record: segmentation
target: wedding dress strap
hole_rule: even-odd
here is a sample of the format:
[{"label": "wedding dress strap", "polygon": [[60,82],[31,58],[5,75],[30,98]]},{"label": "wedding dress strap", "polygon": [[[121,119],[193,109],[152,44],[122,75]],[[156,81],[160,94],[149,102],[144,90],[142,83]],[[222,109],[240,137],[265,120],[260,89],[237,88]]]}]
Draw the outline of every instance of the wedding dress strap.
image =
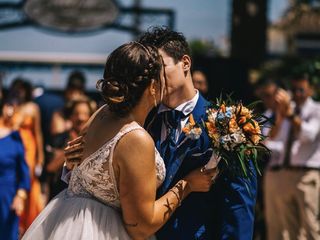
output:
[{"label": "wedding dress strap", "polygon": [[109,146],[113,149],[117,142],[127,133],[137,129],[143,129],[138,123],[134,122],[128,125],[128,126],[121,130],[112,138],[107,141],[100,147],[95,151],[85,158],[80,165],[84,165],[87,162],[94,158],[98,155],[100,155],[103,150]]},{"label": "wedding dress strap", "polygon": [[116,145],[117,142],[125,135],[130,132],[134,130],[143,129],[138,123],[134,122],[131,123],[127,126],[119,131],[119,132],[114,138],[114,144]]},{"label": "wedding dress strap", "polygon": [[119,132],[114,138],[112,149],[111,149],[109,157],[109,164],[110,176],[112,180],[115,187],[115,190],[116,194],[120,200],[119,187],[117,183],[113,167],[113,156],[114,150],[117,144],[117,143],[123,136],[132,131],[137,130],[143,129],[138,123],[134,122],[128,126],[121,130]]}]

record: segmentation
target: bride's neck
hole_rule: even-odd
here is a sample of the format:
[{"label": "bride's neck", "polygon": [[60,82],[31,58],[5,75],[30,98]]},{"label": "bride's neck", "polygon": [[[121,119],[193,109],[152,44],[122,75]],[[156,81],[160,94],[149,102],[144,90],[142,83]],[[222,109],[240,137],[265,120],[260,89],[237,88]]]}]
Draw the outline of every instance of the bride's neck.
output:
[{"label": "bride's neck", "polygon": [[140,101],[140,103],[138,103],[138,105],[133,108],[130,114],[131,117],[132,115],[133,120],[137,122],[139,125],[143,127],[147,116],[150,111],[151,110],[153,106],[150,106],[147,101]]}]

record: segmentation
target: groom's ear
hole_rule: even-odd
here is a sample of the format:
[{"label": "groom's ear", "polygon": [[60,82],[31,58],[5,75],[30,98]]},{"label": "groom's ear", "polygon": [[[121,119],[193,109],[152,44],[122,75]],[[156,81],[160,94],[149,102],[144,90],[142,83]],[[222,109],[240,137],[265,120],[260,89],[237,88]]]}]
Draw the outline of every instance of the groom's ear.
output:
[{"label": "groom's ear", "polygon": [[182,60],[181,60],[183,64],[183,69],[185,72],[190,71],[191,67],[191,60],[190,56],[187,55],[183,55]]}]

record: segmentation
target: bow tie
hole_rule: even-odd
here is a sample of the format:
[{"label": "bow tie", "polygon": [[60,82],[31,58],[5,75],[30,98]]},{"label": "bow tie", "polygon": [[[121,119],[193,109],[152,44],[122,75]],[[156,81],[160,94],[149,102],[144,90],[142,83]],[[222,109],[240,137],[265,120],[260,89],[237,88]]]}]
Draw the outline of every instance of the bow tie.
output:
[{"label": "bow tie", "polygon": [[183,112],[176,110],[171,110],[169,111],[165,111],[163,114],[164,123],[165,123],[167,127],[172,128],[177,128],[182,118],[186,117],[185,116],[183,113]]}]

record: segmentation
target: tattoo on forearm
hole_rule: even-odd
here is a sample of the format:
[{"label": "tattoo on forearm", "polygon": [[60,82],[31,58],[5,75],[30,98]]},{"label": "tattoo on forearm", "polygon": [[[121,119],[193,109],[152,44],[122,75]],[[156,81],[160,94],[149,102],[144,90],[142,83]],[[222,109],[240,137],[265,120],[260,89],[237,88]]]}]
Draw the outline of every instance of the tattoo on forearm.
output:
[{"label": "tattoo on forearm", "polygon": [[178,206],[179,206],[181,202],[181,198],[177,192],[176,192],[172,189],[168,190],[173,193],[177,199],[178,201]]},{"label": "tattoo on forearm", "polygon": [[168,199],[166,199],[166,203],[163,205],[167,208],[167,212],[166,210],[164,214],[164,219],[169,218],[173,212],[173,208],[170,206],[174,204],[172,203],[170,203]]},{"label": "tattoo on forearm", "polygon": [[126,223],[124,220],[124,225],[128,227],[137,227],[138,225],[138,223]]},{"label": "tattoo on forearm", "polygon": [[[168,198],[166,199],[166,203],[164,205],[167,209],[167,210],[164,214],[164,219],[167,219],[165,218],[170,217],[174,210],[174,206],[178,207],[179,206],[180,206],[183,196],[184,186],[183,188],[183,184],[180,180],[172,189],[168,190],[173,193],[177,199],[178,200],[178,204],[170,203]],[[175,190],[176,188],[176,192]]]},{"label": "tattoo on forearm", "polygon": [[184,191],[183,183],[184,182],[180,181],[173,187],[173,189],[177,189],[177,192],[173,191],[180,197],[177,197],[179,201],[180,204],[183,197]]}]

